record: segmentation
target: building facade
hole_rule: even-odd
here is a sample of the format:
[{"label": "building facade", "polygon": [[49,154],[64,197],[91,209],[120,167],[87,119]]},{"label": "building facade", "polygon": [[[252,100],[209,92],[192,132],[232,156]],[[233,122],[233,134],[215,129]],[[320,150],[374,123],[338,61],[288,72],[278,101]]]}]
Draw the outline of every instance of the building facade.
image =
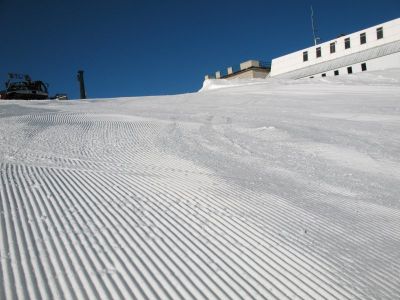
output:
[{"label": "building facade", "polygon": [[238,79],[261,78],[266,78],[270,72],[270,64],[263,62],[255,60],[249,60],[241,63],[239,67],[229,67],[223,71],[218,71],[213,75],[206,75],[204,79]]},{"label": "building facade", "polygon": [[330,41],[283,56],[272,60],[270,76],[280,78],[288,78],[293,79],[321,77],[355,73],[370,70],[379,70],[391,68],[400,68],[400,18],[362,30],[348,35],[344,35]]}]

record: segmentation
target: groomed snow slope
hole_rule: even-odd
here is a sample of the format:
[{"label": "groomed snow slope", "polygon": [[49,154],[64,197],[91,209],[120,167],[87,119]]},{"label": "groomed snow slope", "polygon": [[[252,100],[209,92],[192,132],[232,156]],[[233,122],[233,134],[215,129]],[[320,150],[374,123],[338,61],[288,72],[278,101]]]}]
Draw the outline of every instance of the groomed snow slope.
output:
[{"label": "groomed snow slope", "polygon": [[291,81],[285,80],[209,81],[200,93],[174,96],[58,102],[1,101],[0,109],[0,299],[320,299],[400,299],[400,70],[323,79]]}]

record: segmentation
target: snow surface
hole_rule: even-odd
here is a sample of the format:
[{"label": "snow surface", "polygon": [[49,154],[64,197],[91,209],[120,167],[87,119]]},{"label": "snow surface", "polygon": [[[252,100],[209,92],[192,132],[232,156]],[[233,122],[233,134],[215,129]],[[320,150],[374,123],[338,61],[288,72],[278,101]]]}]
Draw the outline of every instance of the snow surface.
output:
[{"label": "snow surface", "polygon": [[400,69],[332,78],[293,81],[268,79],[264,80],[206,81],[200,93],[171,96],[74,101],[1,101],[0,109],[0,299],[301,299],[400,299]]}]

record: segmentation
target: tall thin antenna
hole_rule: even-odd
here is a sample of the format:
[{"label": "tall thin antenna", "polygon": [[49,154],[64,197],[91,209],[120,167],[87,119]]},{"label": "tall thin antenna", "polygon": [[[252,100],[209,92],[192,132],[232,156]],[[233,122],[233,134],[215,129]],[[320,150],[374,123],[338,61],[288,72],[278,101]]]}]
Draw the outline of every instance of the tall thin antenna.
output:
[{"label": "tall thin antenna", "polygon": [[317,30],[314,20],[314,13],[312,5],[311,6],[311,19],[313,35],[314,45],[317,45],[318,44],[320,39],[317,35]]}]

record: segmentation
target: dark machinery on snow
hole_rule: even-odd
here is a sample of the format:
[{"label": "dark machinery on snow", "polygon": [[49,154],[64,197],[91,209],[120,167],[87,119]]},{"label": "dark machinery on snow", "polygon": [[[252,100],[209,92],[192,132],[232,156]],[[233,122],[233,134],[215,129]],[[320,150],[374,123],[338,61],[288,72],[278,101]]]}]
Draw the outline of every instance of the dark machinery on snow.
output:
[{"label": "dark machinery on snow", "polygon": [[79,82],[80,88],[80,99],[86,99],[86,94],[84,80],[84,72],[83,70],[79,70],[78,73],[77,78]]},{"label": "dark machinery on snow", "polygon": [[19,74],[9,73],[9,78],[5,85],[6,85],[6,90],[0,91],[0,99],[6,99],[29,100],[38,100],[49,99],[48,90],[48,85],[42,81],[32,81],[29,75],[25,75]]}]

